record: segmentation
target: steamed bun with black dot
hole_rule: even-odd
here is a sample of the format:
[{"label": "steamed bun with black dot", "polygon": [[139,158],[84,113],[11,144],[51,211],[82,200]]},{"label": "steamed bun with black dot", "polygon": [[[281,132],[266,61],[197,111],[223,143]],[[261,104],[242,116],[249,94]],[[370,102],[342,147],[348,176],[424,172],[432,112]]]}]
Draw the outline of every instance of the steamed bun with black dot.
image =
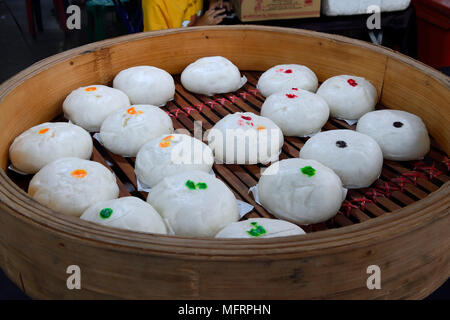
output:
[{"label": "steamed bun with black dot", "polygon": [[118,89],[126,93],[130,99],[132,104],[146,104],[158,106],[164,106],[166,103],[174,98],[175,90],[175,84],[172,76],[164,70],[151,66],[136,66],[120,71],[113,80],[113,87]]},{"label": "steamed bun with black dot", "polygon": [[218,238],[243,238],[256,239],[263,238],[284,237],[288,236],[301,235],[306,233],[300,227],[290,222],[277,219],[257,218],[253,218],[246,220],[232,223],[220,231],[215,237]]},{"label": "steamed bun with black dot", "polygon": [[34,199],[43,205],[63,214],[75,216],[79,217],[88,207],[99,201],[109,200],[117,198],[119,194],[119,190],[116,180],[115,175],[104,166],[97,162],[75,158],[62,158],[54,161],[43,167],[31,180],[28,190],[28,194]]},{"label": "steamed bun with black dot", "polygon": [[316,134],[306,142],[300,151],[300,158],[307,159],[313,159],[332,169],[341,178],[343,185],[347,188],[361,188],[370,186],[380,175],[382,170],[383,158],[382,152],[377,142],[372,138],[364,134],[351,130],[331,130]]},{"label": "steamed bun with black dot", "polygon": [[297,136],[302,137],[311,134],[317,133],[324,126],[328,119],[329,115],[329,110],[327,102],[321,97],[308,91],[296,88],[288,90],[284,90],[269,96],[262,105],[261,111],[261,115],[270,119],[275,122],[286,136]]},{"label": "steamed bun with black dot", "polygon": [[229,114],[216,123],[214,127],[208,132],[208,141],[209,147],[213,150],[216,161],[220,163],[235,164],[247,164],[266,163],[277,160],[284,141],[283,135],[281,129],[271,120],[265,117],[262,117],[249,112],[239,113]]},{"label": "steamed bun with black dot", "polygon": [[92,139],[88,132],[76,125],[64,122],[55,122],[53,123],[44,123],[33,127],[27,130],[17,137],[15,139],[9,149],[9,154],[13,167],[24,173],[33,174],[49,163],[57,159],[67,157],[74,157],[88,160],[91,156],[93,147]]},{"label": "steamed bun with black dot", "polygon": [[318,85],[318,79],[314,72],[306,66],[295,64],[284,64],[282,65],[277,65],[264,72],[260,77],[258,81],[257,88],[263,96],[267,97],[282,90],[288,90],[292,88],[298,88],[312,92],[316,92]]},{"label": "steamed bun with black dot", "polygon": [[135,197],[130,196],[111,200],[97,202],[84,211],[80,218],[84,220],[111,227],[141,232],[150,233],[167,234],[166,227],[161,217],[151,205],[144,201]]},{"label": "steamed bun with black dot", "polygon": [[211,149],[201,141],[185,134],[172,134],[170,135],[163,135],[145,144],[139,151],[136,158],[135,166],[135,170],[137,178],[148,186],[152,187],[161,181],[164,177],[169,176],[187,171],[198,170],[208,173],[211,171],[214,159]]},{"label": "steamed bun with black dot", "polygon": [[359,120],[356,130],[375,139],[381,148],[385,159],[401,161],[417,160],[422,158],[430,151],[430,139],[425,125],[419,116],[403,111],[397,110],[379,110],[368,113]]},{"label": "steamed bun with black dot", "polygon": [[377,100],[377,90],[369,81],[363,78],[349,75],[340,75],[328,79],[319,87],[317,94],[324,98],[327,102],[330,109],[330,115],[338,119],[353,120],[357,120],[366,113],[374,110]]},{"label": "steamed bun with black dot", "polygon": [[92,86],[78,88],[70,93],[63,102],[63,109],[65,117],[72,122],[91,132],[99,131],[101,125],[105,118],[112,113],[117,110],[125,107],[130,106],[130,101],[127,95],[122,91],[102,85],[90,85]]},{"label": "steamed bun with black dot", "polygon": [[199,171],[188,171],[179,174],[164,178],[162,181],[152,188],[148,196],[147,201],[160,213],[169,229],[176,235],[183,236],[213,237],[222,229],[229,224],[239,220],[239,213],[237,201],[234,195],[226,185],[220,180],[205,172]]},{"label": "steamed bun with black dot", "polygon": [[258,183],[258,193],[259,199],[264,208],[277,217],[300,224],[312,224],[325,221],[336,215],[346,194],[346,190],[342,186],[340,178],[330,169],[315,160],[306,160],[305,159],[286,159],[273,164],[264,171]]},{"label": "steamed bun with black dot", "polygon": [[130,107],[119,110],[115,112],[106,118],[101,127],[99,136],[102,143],[106,148],[116,154],[131,157],[135,157],[141,147],[147,142],[164,134],[169,134],[173,132],[173,128],[172,121],[168,115],[159,107],[148,105],[135,105]]},{"label": "steamed bun with black dot", "polygon": [[232,62],[225,58],[220,56],[214,56],[210,57],[203,57],[188,65],[183,71],[181,75],[181,82],[184,88],[192,92],[210,96],[216,94],[232,92],[238,90],[245,84],[247,80],[245,76],[242,76],[239,70]]}]

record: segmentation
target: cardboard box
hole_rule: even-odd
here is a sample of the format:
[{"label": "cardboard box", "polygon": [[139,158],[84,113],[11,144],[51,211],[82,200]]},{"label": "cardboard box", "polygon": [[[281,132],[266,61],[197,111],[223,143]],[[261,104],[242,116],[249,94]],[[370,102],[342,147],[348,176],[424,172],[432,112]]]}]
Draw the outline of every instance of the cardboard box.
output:
[{"label": "cardboard box", "polygon": [[231,0],[232,3],[237,16],[242,22],[268,20],[291,19],[311,17],[319,17],[320,15],[321,0]]}]

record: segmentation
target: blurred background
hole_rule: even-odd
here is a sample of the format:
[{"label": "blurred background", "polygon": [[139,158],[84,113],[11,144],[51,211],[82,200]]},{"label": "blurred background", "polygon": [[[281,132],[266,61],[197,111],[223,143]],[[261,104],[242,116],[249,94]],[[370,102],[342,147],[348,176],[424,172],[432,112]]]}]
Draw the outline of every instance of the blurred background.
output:
[{"label": "blurred background", "polygon": [[[242,0],[231,1],[233,9],[223,4],[217,5],[217,0],[199,2],[203,0],[184,0],[187,6],[196,5],[203,6],[203,12],[225,8],[209,20],[193,16],[186,21],[176,21],[175,27],[205,24],[255,24],[306,29],[346,36],[386,46],[423,62],[449,75],[450,71],[450,0],[272,0]],[[172,0],[0,0],[0,83],[34,63],[51,55],[92,42],[127,34],[164,28],[164,23],[156,24],[156,20],[168,20],[163,14],[153,10],[152,5],[169,6]],[[0,299],[28,299],[25,295],[6,278],[0,268]],[[367,14],[367,3],[381,4],[379,25],[374,29],[368,28],[368,20],[373,14]],[[450,281],[448,281],[427,299],[450,299]],[[75,29],[68,28],[68,21],[77,26]],[[177,4],[184,2],[177,0]]]}]

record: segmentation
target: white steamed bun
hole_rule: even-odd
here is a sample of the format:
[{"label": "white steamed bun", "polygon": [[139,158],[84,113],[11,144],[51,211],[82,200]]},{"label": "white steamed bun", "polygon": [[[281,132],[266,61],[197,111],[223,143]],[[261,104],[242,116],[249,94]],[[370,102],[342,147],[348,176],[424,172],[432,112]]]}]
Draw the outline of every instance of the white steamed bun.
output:
[{"label": "white steamed bun", "polygon": [[129,196],[112,200],[97,202],[84,211],[80,218],[84,220],[111,227],[135,231],[150,233],[167,234],[166,227],[161,217],[150,204],[136,197]]},{"label": "white steamed bun", "polygon": [[31,180],[28,190],[29,195],[43,205],[61,213],[78,217],[90,206],[99,201],[109,200],[117,198],[119,194],[119,189],[114,174],[101,164],[96,162],[77,158],[60,158],[44,166]]},{"label": "white steamed bun", "polygon": [[281,237],[305,234],[305,232],[298,226],[292,223],[283,220],[262,218],[252,218],[247,220],[232,223],[220,231],[215,237],[218,238],[266,238]]},{"label": "white steamed bun", "polygon": [[351,130],[332,130],[318,133],[307,141],[300,151],[300,158],[307,159],[314,159],[334,170],[341,179],[345,188],[361,188],[370,186],[381,174],[383,159],[382,151],[377,143],[373,138],[358,132]]},{"label": "white steamed bun", "polygon": [[125,108],[117,111],[106,118],[101,127],[99,136],[102,143],[105,147],[114,153],[124,156],[134,157],[142,146],[147,142],[163,134],[169,134],[173,132],[173,128],[172,121],[165,111],[158,107],[150,105],[134,105],[129,108]]},{"label": "white steamed bun", "polygon": [[416,160],[423,158],[430,150],[430,139],[425,125],[419,117],[413,114],[404,111],[396,110],[380,110],[368,113],[359,119],[356,130],[371,137],[377,141],[383,153],[385,159],[401,161]]},{"label": "white steamed bun", "polygon": [[184,236],[213,237],[222,229],[229,224],[239,220],[239,212],[236,198],[230,190],[222,181],[207,173],[200,171],[188,171],[179,174],[164,178],[159,184],[152,188],[148,196],[147,201],[161,214],[169,229],[173,231],[175,235]]},{"label": "white steamed bun", "polygon": [[267,163],[278,159],[284,140],[282,132],[278,126],[271,120],[267,118],[259,116],[249,112],[230,114],[221,119],[208,133],[208,144],[214,153],[216,161],[220,163],[248,164]]},{"label": "white steamed bun", "polygon": [[174,98],[175,90],[174,80],[170,74],[164,70],[151,66],[136,66],[120,71],[113,80],[113,87],[119,89],[127,94],[130,99],[132,104],[146,104],[158,106],[164,106],[166,103]]},{"label": "white steamed bun", "polygon": [[357,120],[366,113],[374,110],[377,100],[377,89],[367,80],[360,77],[348,75],[340,75],[328,79],[319,87],[317,94],[324,98],[327,102],[330,109],[331,116],[339,119],[350,120]]},{"label": "white steamed bun", "polygon": [[99,131],[101,125],[106,117],[118,109],[130,106],[130,101],[127,95],[123,92],[119,90],[102,85],[90,85],[92,86],[78,88],[70,93],[63,102],[63,109],[65,117],[75,124],[78,125],[91,132]]},{"label": "white steamed bun", "polygon": [[15,139],[9,149],[9,154],[13,167],[25,173],[33,174],[49,163],[59,158],[70,157],[74,157],[84,159],[88,159],[91,157],[93,145],[91,137],[88,132],[79,126],[63,122],[57,122],[53,123],[43,123],[33,127],[24,132]]},{"label": "white steamed bun", "polygon": [[136,177],[142,182],[151,187],[157,184],[165,177],[180,173],[187,171],[198,170],[208,173],[211,171],[214,160],[211,149],[201,141],[185,134],[172,134],[170,135],[163,135],[153,140],[146,143],[139,151],[136,158],[135,167]]},{"label": "white steamed bun", "polygon": [[241,77],[240,71],[232,62],[225,58],[220,56],[213,56],[201,58],[190,64],[184,69],[181,75],[181,82],[184,88],[192,92],[209,96],[220,93],[226,93],[235,91],[241,88],[247,81],[246,77]]},{"label": "white steamed bun", "polygon": [[288,90],[292,88],[298,88],[312,92],[316,92],[318,85],[318,79],[314,72],[306,66],[295,64],[284,64],[282,65],[277,65],[264,72],[260,77],[258,81],[257,88],[263,96],[267,97],[282,90]]},{"label": "white steamed bun", "polygon": [[340,178],[329,168],[314,160],[307,160],[295,158],[283,160],[273,164],[267,169],[263,173],[258,183],[258,193],[259,199],[263,206],[276,217],[301,224],[312,224],[325,221],[336,215],[346,194],[346,190],[342,186]]},{"label": "white steamed bun", "polygon": [[308,91],[296,88],[285,90],[273,94],[268,97],[263,104],[261,110],[261,115],[270,119],[278,125],[285,136],[297,136],[302,137],[311,134],[317,133],[324,126],[328,119],[329,115],[329,110],[327,102],[321,97]]}]

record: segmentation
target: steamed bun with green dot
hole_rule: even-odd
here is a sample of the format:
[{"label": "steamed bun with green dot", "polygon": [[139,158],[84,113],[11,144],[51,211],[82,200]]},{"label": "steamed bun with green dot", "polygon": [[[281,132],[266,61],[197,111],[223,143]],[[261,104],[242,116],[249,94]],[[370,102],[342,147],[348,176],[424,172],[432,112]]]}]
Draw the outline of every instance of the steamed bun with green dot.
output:
[{"label": "steamed bun with green dot", "polygon": [[144,201],[135,197],[129,196],[111,200],[98,202],[86,209],[80,218],[84,220],[111,227],[128,230],[149,233],[167,234],[166,227],[161,217],[151,205]]},{"label": "steamed bun with green dot", "polygon": [[147,200],[160,214],[163,218],[170,231],[179,236],[206,237],[213,237],[226,226],[231,223],[239,220],[239,213],[237,201],[234,195],[231,191],[222,181],[211,175],[202,171],[187,171],[179,174],[166,177],[160,182],[152,188],[148,196]]},{"label": "steamed bun with green dot", "polygon": [[258,194],[261,204],[271,213],[278,218],[304,225],[317,223],[325,221],[336,215],[346,195],[346,191],[343,187],[340,178],[329,168],[314,160],[294,159],[286,159],[275,163],[265,170],[258,183]]},{"label": "steamed bun with green dot", "polygon": [[276,219],[258,218],[252,218],[247,220],[232,223],[220,231],[215,237],[218,238],[242,238],[255,239],[280,237],[299,235],[305,234],[305,232],[298,226],[290,222]]}]

